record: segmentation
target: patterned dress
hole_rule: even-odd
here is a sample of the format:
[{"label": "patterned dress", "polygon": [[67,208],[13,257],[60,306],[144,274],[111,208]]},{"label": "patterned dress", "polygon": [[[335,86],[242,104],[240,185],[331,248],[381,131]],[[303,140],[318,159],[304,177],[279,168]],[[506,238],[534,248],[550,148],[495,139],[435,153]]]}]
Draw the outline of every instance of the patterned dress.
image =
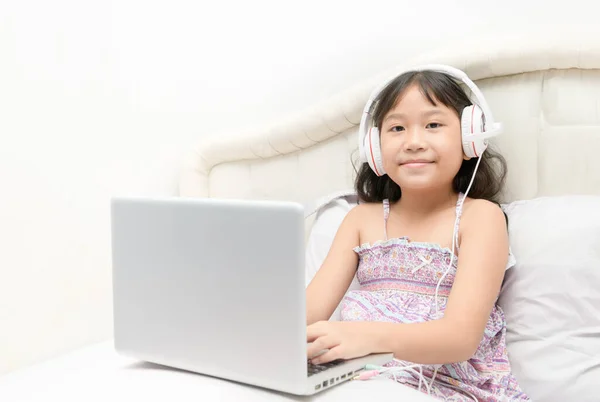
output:
[{"label": "patterned dress", "polygon": [[[400,323],[413,323],[433,320],[442,316],[456,273],[457,257],[449,269],[451,250],[432,243],[412,242],[406,237],[387,239],[387,221],[389,214],[389,202],[384,200],[384,240],[354,248],[359,256],[357,278],[361,289],[349,291],[341,303],[341,320],[346,321],[382,321]],[[482,340],[473,356],[466,362],[434,366],[421,365],[423,375],[430,385],[436,366],[438,368],[431,390],[431,395],[445,401],[472,401],[475,397],[479,401],[529,401],[528,397],[523,393],[511,372],[505,341],[505,319],[502,309],[496,305],[493,309],[487,323]],[[397,381],[419,389],[419,375],[408,370],[393,376]],[[462,193],[456,208],[457,217],[456,226],[460,222]],[[390,362],[386,367],[408,365],[409,362]],[[435,306],[435,291],[439,281],[444,276],[438,289],[437,312]],[[426,387],[422,385],[421,390],[427,392]]]}]

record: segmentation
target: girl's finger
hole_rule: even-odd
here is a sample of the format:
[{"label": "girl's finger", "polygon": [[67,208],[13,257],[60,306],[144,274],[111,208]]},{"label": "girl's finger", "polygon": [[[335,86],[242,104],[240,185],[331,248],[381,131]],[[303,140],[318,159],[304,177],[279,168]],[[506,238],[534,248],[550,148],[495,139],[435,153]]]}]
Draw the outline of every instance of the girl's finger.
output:
[{"label": "girl's finger", "polygon": [[308,345],[307,351],[307,355],[309,359],[311,359],[321,353],[325,350],[326,351],[338,345],[340,343],[330,336],[323,336],[316,339],[313,343]]},{"label": "girl's finger", "polygon": [[314,364],[324,364],[336,360],[344,358],[343,355],[343,349],[340,345],[336,345],[324,353],[310,360]]}]

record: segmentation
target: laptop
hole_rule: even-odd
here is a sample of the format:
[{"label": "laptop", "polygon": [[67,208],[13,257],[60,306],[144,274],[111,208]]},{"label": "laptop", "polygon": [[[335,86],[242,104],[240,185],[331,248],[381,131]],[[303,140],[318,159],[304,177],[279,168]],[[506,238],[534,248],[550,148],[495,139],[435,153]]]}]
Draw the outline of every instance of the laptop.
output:
[{"label": "laptop", "polygon": [[316,366],[308,363],[307,356],[304,246],[304,210],[301,204],[290,202],[211,199],[118,197],[111,200],[114,331],[115,348],[118,353],[138,359],[184,370],[296,395],[311,395],[355,377],[368,364],[382,365],[392,360],[392,354],[379,354]]}]

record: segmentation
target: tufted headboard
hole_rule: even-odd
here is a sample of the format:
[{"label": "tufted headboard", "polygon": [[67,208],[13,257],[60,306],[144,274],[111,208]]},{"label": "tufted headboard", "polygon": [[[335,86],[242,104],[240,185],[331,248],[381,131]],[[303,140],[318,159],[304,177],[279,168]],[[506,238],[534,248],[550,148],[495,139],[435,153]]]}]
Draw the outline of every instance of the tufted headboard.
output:
[{"label": "tufted headboard", "polygon": [[449,64],[463,70],[480,87],[492,109],[496,120],[504,124],[505,132],[492,141],[492,146],[503,154],[508,164],[507,188],[502,202],[548,195],[573,194],[600,194],[600,50],[599,31],[570,31],[566,33],[558,30],[553,33],[543,32],[521,36],[490,38],[426,54],[357,84],[322,103],[293,115],[285,116],[262,129],[230,136],[208,136],[186,157],[180,179],[180,195],[186,197],[218,197],[250,199],[280,199],[305,202],[339,190],[352,188],[355,170],[352,162],[358,159],[357,131],[363,107],[373,88],[384,80],[413,65],[427,63]]}]

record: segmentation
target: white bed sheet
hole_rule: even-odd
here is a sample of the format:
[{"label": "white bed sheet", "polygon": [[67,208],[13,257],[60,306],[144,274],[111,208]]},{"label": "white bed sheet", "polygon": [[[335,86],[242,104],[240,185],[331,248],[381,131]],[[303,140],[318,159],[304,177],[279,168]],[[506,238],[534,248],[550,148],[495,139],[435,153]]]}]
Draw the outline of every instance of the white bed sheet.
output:
[{"label": "white bed sheet", "polygon": [[112,342],[106,342],[85,348],[22,370],[15,371],[0,378],[0,401],[12,402],[55,401],[67,402],[128,400],[149,402],[153,401],[206,402],[212,401],[231,402],[314,401],[328,402],[365,400],[372,398],[381,402],[391,401],[431,402],[436,400],[427,395],[389,380],[351,381],[310,397],[304,397],[289,395],[147,363],[120,356],[114,351]]}]

